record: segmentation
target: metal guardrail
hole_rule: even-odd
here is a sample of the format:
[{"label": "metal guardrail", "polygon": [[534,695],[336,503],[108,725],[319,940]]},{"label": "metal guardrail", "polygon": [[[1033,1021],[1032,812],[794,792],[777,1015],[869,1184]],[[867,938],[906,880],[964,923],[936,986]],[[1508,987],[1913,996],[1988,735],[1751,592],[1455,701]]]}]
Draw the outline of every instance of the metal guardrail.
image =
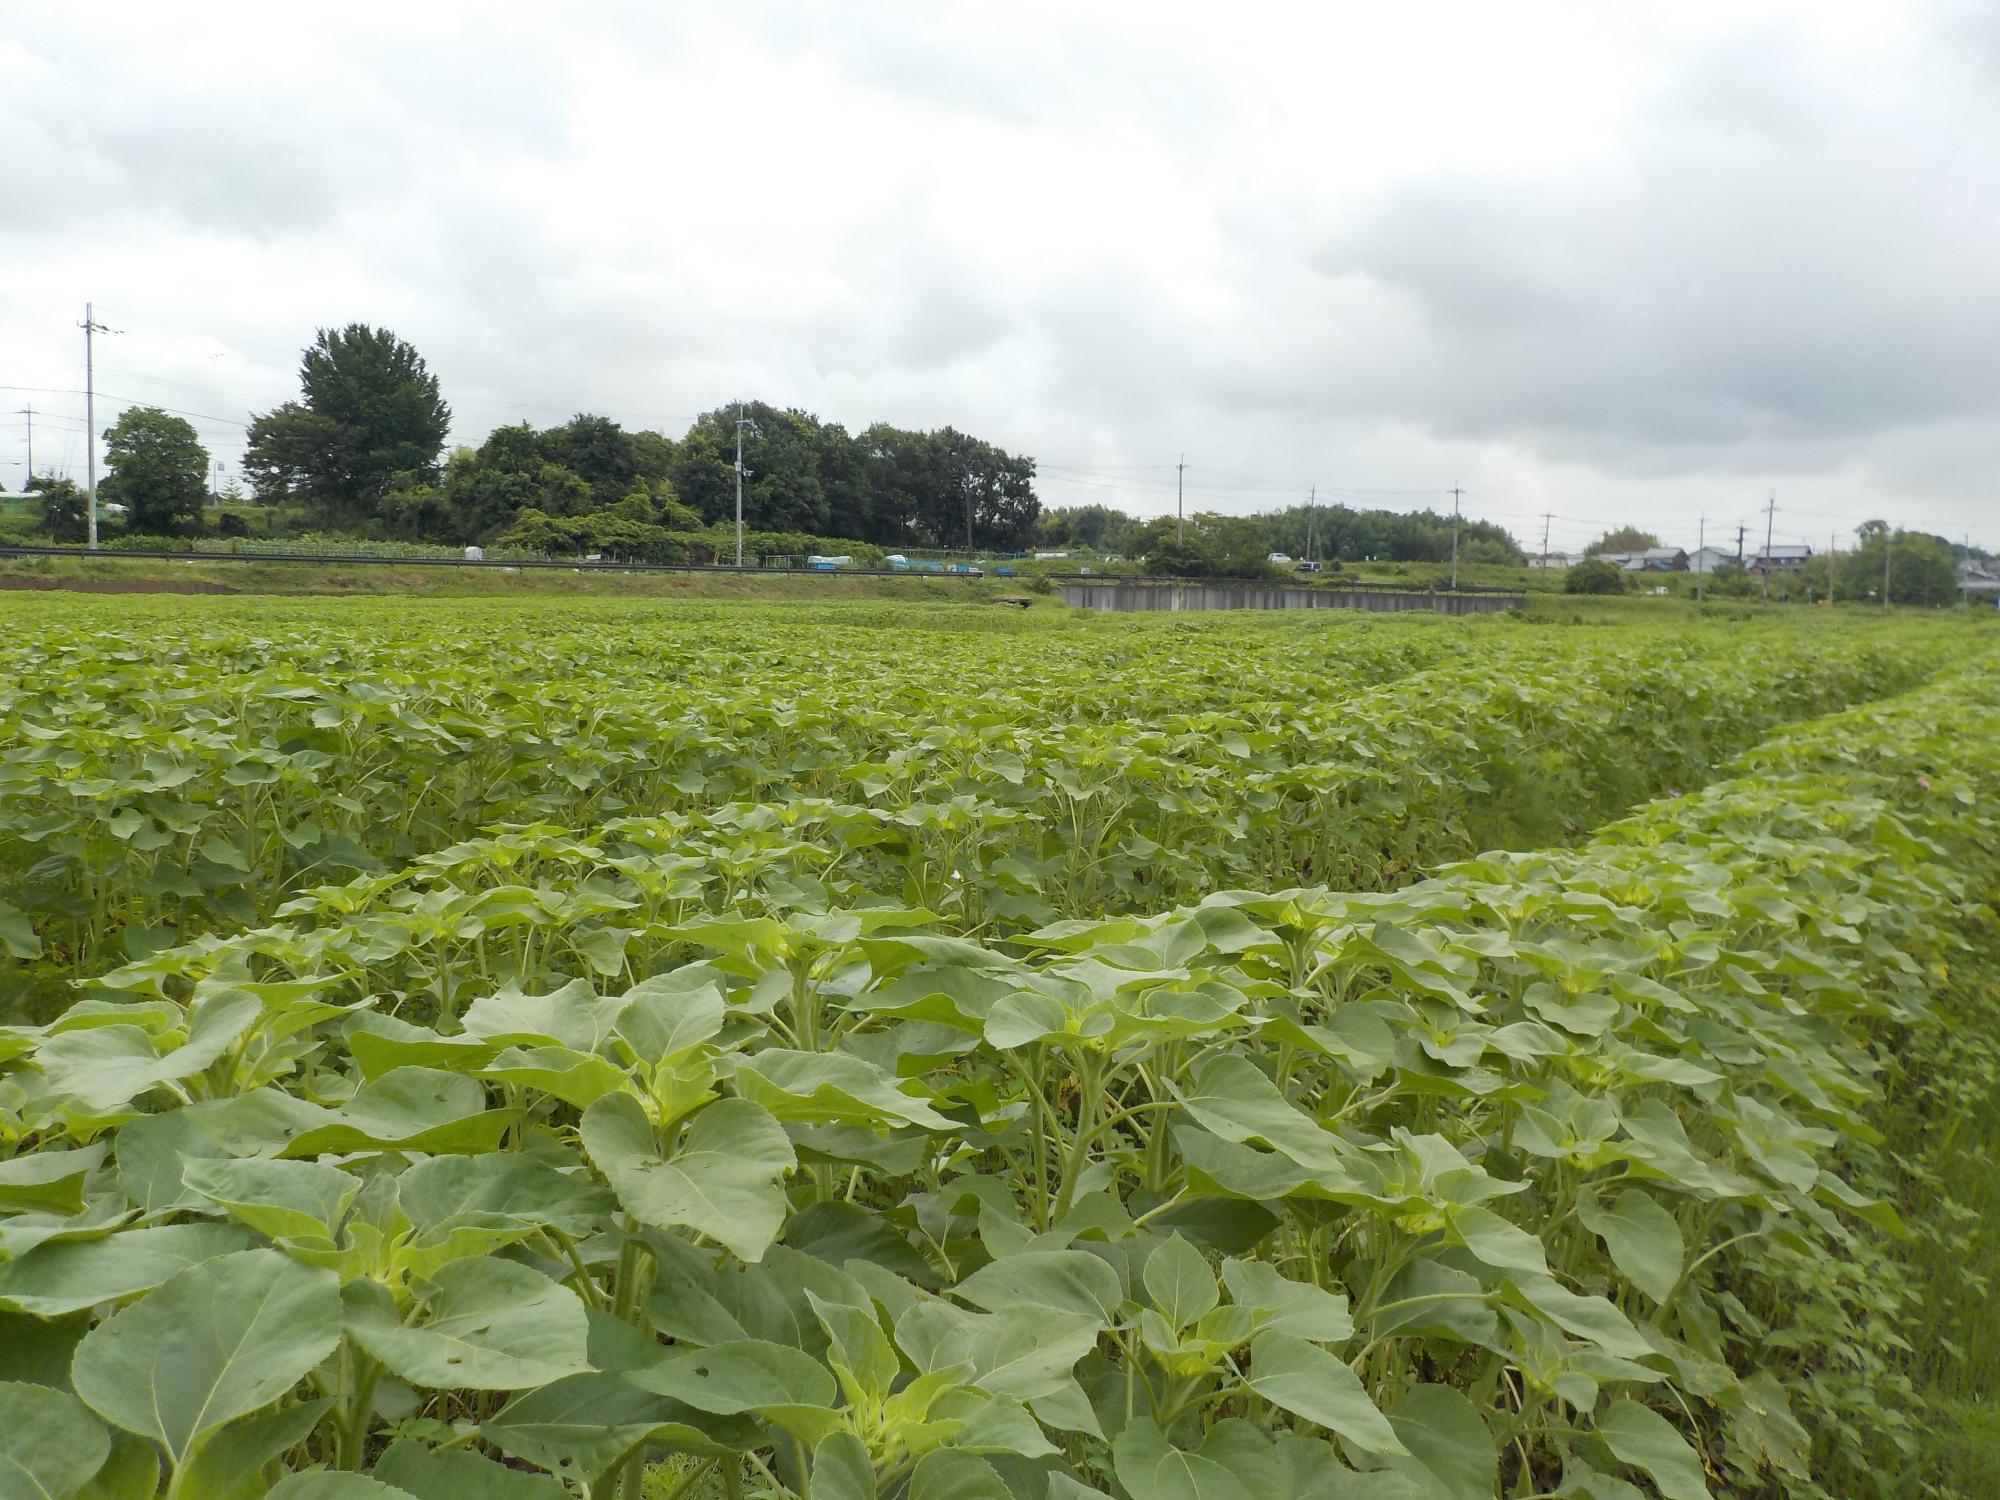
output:
[{"label": "metal guardrail", "polygon": [[849,566],[835,569],[787,568],[726,564],[669,564],[577,559],[474,559],[455,557],[352,554],[151,550],[55,546],[0,545],[0,558],[59,557],[99,560],[121,559],[178,562],[272,563],[335,566],[400,566],[503,570],[819,577],[848,576],[969,580],[982,577],[1022,585],[1038,577],[1058,583],[1114,583],[1138,586],[1247,585],[1338,591],[1358,590],[1442,594],[1516,594],[1522,591],[1498,585],[1458,584],[1456,588],[1403,580],[1378,581],[1314,576],[1204,577],[1119,573],[1021,573],[1000,576],[993,567],[980,574],[928,569]]},{"label": "metal guardrail", "polygon": [[1383,580],[1321,575],[1213,576],[1156,575],[1140,573],[1064,573],[1039,575],[1061,583],[1110,583],[1163,586],[1201,584],[1224,586],[1252,585],[1265,587],[1302,588],[1335,591],[1379,591],[1444,594],[1521,594],[1522,588],[1464,583],[1453,586],[1405,580]]},{"label": "metal guardrail", "polygon": [[498,570],[537,570],[548,571],[821,577],[860,576],[972,579],[978,574],[854,567],[834,569],[782,568],[727,564],[663,564],[610,561],[531,559],[475,559],[444,557],[262,552],[222,552],[15,546],[0,546],[0,557],[64,557],[96,560],[119,559],[183,562],[281,563],[335,566],[432,567]]}]

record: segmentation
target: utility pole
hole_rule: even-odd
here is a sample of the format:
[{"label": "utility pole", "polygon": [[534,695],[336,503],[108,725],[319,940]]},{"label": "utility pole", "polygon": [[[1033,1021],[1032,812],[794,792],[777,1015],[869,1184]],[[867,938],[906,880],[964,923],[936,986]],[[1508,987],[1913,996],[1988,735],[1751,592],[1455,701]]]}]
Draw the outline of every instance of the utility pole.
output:
[{"label": "utility pole", "polygon": [[1884,536],[1884,568],[1882,592],[1884,613],[1887,613],[1890,607],[1890,593],[1891,565],[1893,546],[1893,532],[1885,529]]},{"label": "utility pole", "polygon": [[1775,490],[1772,489],[1767,507],[1767,534],[1766,549],[1763,556],[1764,564],[1762,571],[1762,602],[1769,602],[1769,581],[1772,564],[1771,550],[1775,508]]},{"label": "utility pole", "polygon": [[1739,522],[1736,555],[1736,564],[1740,570],[1743,565],[1743,541],[1747,528]]},{"label": "utility pole", "polygon": [[736,567],[744,567],[744,404],[736,401]]},{"label": "utility pole", "polygon": [[1549,554],[1550,528],[1552,520],[1552,513],[1543,513],[1544,529],[1543,547],[1541,557],[1542,567],[1547,570],[1549,564]]},{"label": "utility pole", "polygon": [[1830,607],[1835,603],[1837,562],[1837,532],[1829,532],[1828,566],[1828,603]]},{"label": "utility pole", "polygon": [[81,325],[86,335],[86,430],[88,522],[88,546],[94,550],[98,548],[98,510],[95,478],[97,434],[94,422],[94,360],[93,337],[96,331],[113,331],[94,320],[94,303],[86,302],[86,316]]},{"label": "utility pole", "polygon": [[1455,486],[1452,491],[1454,498],[1454,508],[1451,553],[1450,590],[1455,592],[1457,585],[1460,503],[1461,489]]},{"label": "utility pole", "polygon": [[1702,599],[1703,575],[1701,569],[1702,555],[1705,551],[1705,512],[1698,517],[1698,539],[1695,596],[1698,603]]},{"label": "utility pole", "polygon": [[[30,402],[18,410],[26,419],[27,457],[27,481],[31,482],[35,476],[32,451],[32,425],[33,409]],[[26,489],[26,482],[22,488]]]},{"label": "utility pole", "polygon": [[1185,535],[1184,496],[1184,486],[1185,456],[1183,452],[1177,465],[1177,541],[1184,545]]},{"label": "utility pole", "polygon": [[1316,559],[1314,526],[1316,509],[1316,481],[1309,490],[1308,519],[1307,562],[1311,563]]},{"label": "utility pole", "polygon": [[[967,563],[970,567],[972,553],[974,549],[972,488],[969,483],[964,493],[964,501]],[[952,449],[947,442],[946,453],[946,467],[948,488],[955,480]]]}]

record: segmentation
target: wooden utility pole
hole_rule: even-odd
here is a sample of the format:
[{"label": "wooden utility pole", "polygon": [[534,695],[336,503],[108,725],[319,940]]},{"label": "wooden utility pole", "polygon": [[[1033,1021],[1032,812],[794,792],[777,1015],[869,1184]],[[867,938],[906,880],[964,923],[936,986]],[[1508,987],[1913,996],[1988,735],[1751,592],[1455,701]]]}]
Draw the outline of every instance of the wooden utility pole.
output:
[{"label": "wooden utility pole", "polygon": [[1762,597],[1764,602],[1768,602],[1769,594],[1769,579],[1773,561],[1771,553],[1775,508],[1775,490],[1771,490],[1767,509],[1767,539],[1765,552],[1763,556],[1762,581]]}]

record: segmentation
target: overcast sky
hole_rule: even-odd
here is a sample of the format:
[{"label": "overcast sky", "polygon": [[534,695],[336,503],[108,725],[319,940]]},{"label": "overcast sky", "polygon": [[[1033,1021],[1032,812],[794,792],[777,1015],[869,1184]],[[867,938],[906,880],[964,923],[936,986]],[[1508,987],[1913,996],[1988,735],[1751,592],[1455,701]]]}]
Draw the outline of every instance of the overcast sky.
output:
[{"label": "overcast sky", "polygon": [[[1823,544],[1868,516],[2000,544],[2000,8],[1955,0],[1522,4],[764,4],[129,3],[8,5],[0,60],[0,398],[37,407],[36,465],[82,471],[82,304],[119,331],[98,342],[99,427],[131,401],[183,408],[233,470],[247,416],[295,394],[297,354],[318,326],[367,320],[410,338],[441,378],[459,441],[588,409],[678,435],[695,413],[742,394],[849,424],[953,425],[1037,458],[1044,501],[1169,511],[1183,451],[1189,507],[1247,511],[1319,494],[1353,504],[1450,506],[1449,489],[1538,548],[1544,511],[1557,549],[1629,519],[1682,543],[1761,526],[1774,488],[1777,538]],[[22,482],[23,421],[0,425],[0,483]]]}]

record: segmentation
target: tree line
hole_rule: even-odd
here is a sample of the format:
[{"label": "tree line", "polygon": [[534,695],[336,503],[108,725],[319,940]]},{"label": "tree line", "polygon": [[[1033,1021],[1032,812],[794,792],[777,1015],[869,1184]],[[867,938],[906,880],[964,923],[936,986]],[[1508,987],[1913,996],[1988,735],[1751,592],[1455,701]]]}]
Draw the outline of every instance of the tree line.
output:
[{"label": "tree line", "polygon": [[[1353,509],[1343,505],[1297,505],[1241,516],[1198,511],[1183,522],[1173,515],[1142,519],[1103,504],[1046,510],[1035,532],[1038,545],[1051,548],[1076,547],[1146,558],[1152,571],[1188,576],[1257,576],[1270,570],[1266,559],[1273,553],[1331,563],[1373,561],[1446,563],[1452,555],[1453,517],[1428,510],[1405,512]],[[1522,550],[1504,527],[1462,517],[1458,523],[1458,556],[1461,562],[1521,566],[1526,562]]]},{"label": "tree line", "polygon": [[751,401],[706,411],[679,440],[587,413],[542,431],[525,424],[498,428],[476,447],[461,447],[441,462],[451,412],[420,354],[387,330],[356,325],[321,332],[301,363],[301,398],[254,418],[243,465],[260,502],[303,504],[325,529],[452,543],[539,539],[615,542],[735,524],[738,424],[742,443],[742,513],[746,528],[890,545],[1009,547],[1028,541],[1039,514],[1032,459],[948,427],[923,433],[877,423],[857,435],[804,411]]}]

